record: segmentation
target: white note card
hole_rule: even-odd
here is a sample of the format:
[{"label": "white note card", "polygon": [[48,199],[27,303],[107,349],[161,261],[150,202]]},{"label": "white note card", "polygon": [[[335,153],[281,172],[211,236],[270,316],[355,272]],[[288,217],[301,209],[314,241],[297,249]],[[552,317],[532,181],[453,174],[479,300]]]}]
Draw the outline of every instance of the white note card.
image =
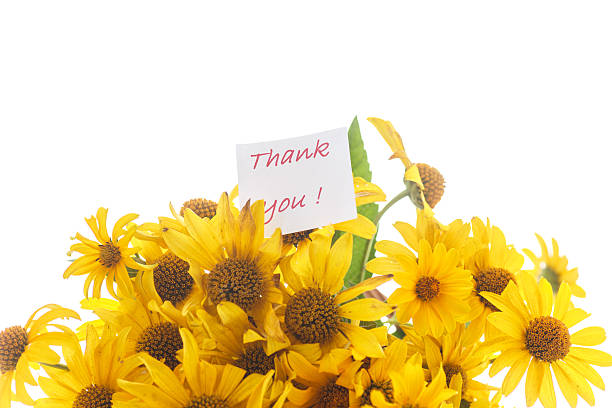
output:
[{"label": "white note card", "polygon": [[316,228],[357,218],[357,216],[347,132],[345,127],[310,135],[274,141],[249,144],[239,144],[236,149],[239,191],[239,199],[241,207],[249,200],[253,201],[261,199],[265,200],[265,236],[270,237],[277,227],[284,234]]}]

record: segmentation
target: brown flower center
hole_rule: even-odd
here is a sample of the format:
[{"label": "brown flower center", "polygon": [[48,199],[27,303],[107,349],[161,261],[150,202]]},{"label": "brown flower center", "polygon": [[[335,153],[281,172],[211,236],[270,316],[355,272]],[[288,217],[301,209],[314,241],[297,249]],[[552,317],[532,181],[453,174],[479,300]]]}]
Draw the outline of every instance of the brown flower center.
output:
[{"label": "brown flower center", "polygon": [[264,292],[264,280],[262,274],[253,261],[228,258],[215,266],[208,276],[207,283],[207,290],[214,303],[217,304],[223,301],[230,301],[240,306],[243,310],[248,311],[263,298]]},{"label": "brown flower center", "polygon": [[107,268],[110,268],[118,264],[121,259],[121,255],[120,248],[116,246],[110,242],[105,243],[107,244],[100,244],[99,247],[100,252],[98,262]]},{"label": "brown flower center", "polygon": [[234,365],[243,369],[247,372],[246,375],[256,373],[264,375],[275,368],[274,359],[274,354],[269,356],[264,351],[261,344],[246,344],[244,353],[235,361]]},{"label": "brown flower center", "polygon": [[468,379],[466,374],[460,365],[454,364],[443,364],[443,368],[446,378],[446,382],[447,386],[450,386],[451,381],[453,377],[457,374],[461,375],[462,381],[462,396],[466,389],[466,384]]},{"label": "brown flower center", "polygon": [[228,404],[224,401],[217,397],[211,396],[203,395],[192,400],[185,408],[230,408]]},{"label": "brown flower center", "polygon": [[[516,283],[514,276],[505,269],[501,268],[490,267],[478,272],[473,275],[475,282],[475,289],[477,293],[483,292],[483,291],[496,293],[496,294],[501,295],[503,291],[511,280]],[[497,308],[485,298],[479,295],[480,301],[487,307],[493,311],[497,312],[500,310]]]},{"label": "brown flower center", "polygon": [[431,208],[434,208],[441,199],[444,193],[445,185],[445,180],[441,173],[435,168],[424,163],[416,163],[424,189],[424,195],[425,199]]},{"label": "brown flower center", "polygon": [[428,276],[423,276],[419,278],[416,284],[416,289],[415,289],[417,297],[424,302],[428,302],[435,298],[439,294],[440,288],[440,282],[436,278]]},{"label": "brown flower center", "polygon": [[95,385],[91,385],[82,389],[74,400],[72,407],[75,408],[112,408],[112,399],[113,391],[104,386]]},{"label": "brown flower center", "polygon": [[312,408],[349,408],[349,394],[348,389],[342,386],[338,385],[333,382],[329,382],[329,383],[321,387],[319,398],[319,401],[314,404]]},{"label": "brown flower center", "polygon": [[181,259],[168,250],[166,253],[162,255],[158,261],[158,265],[154,268],[153,273],[154,285],[157,292],[163,301],[169,301],[175,306],[186,298],[190,294],[194,284],[194,280],[189,273],[189,264],[185,261]]},{"label": "brown flower center", "polygon": [[178,326],[169,322],[165,322],[151,326],[144,330],[137,341],[136,350],[138,352],[144,351],[154,358],[165,363],[169,368],[174,369],[179,363],[176,357],[177,351],[183,348],[183,343],[180,334]]},{"label": "brown flower center", "polygon": [[24,328],[20,326],[11,326],[0,333],[0,373],[3,374],[9,371],[15,370],[16,366],[28,343],[28,335]]},{"label": "brown flower center", "polygon": [[525,344],[526,348],[532,356],[539,360],[551,363],[559,359],[563,359],[569,352],[571,343],[568,329],[562,321],[550,316],[536,317],[530,322],[525,335]]},{"label": "brown flower center", "polygon": [[371,398],[371,394],[373,390],[377,390],[383,393],[385,400],[390,403],[394,403],[393,389],[392,382],[389,380],[385,381],[375,381],[370,384],[370,386],[365,389],[361,397],[361,405],[372,405]]},{"label": "brown flower center", "polygon": [[285,323],[288,331],[304,343],[323,343],[331,339],[338,333],[340,324],[340,318],[337,311],[338,308],[331,296],[323,292],[317,288],[304,288],[291,297],[287,304],[285,315]]},{"label": "brown flower center", "polygon": [[216,213],[217,208],[218,204],[216,202],[201,198],[196,198],[187,201],[184,203],[180,211],[180,215],[183,216],[185,209],[189,208],[197,215],[202,218],[212,218]]},{"label": "brown flower center", "polygon": [[297,247],[299,243],[307,239],[310,239],[309,236],[314,230],[315,229],[310,229],[308,230],[300,231],[292,233],[287,234],[283,234],[282,237],[284,243],[293,245]]}]

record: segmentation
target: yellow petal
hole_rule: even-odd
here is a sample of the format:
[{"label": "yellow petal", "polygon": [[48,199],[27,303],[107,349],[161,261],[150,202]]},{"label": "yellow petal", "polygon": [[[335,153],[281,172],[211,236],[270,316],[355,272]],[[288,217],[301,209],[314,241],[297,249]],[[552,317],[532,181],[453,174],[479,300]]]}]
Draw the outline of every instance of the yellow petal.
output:
[{"label": "yellow petal", "polygon": [[532,406],[538,398],[540,394],[541,387],[544,374],[545,363],[541,363],[535,359],[532,359],[531,363],[528,368],[526,381],[525,388],[526,402],[527,406]]},{"label": "yellow petal", "polygon": [[341,290],[344,282],[344,277],[350,266],[352,257],[353,238],[351,234],[345,233],[332,246],[327,259],[326,272],[323,278],[324,280],[322,289],[328,293],[336,293]]},{"label": "yellow petal", "polygon": [[371,357],[384,357],[383,351],[374,334],[363,328],[358,326],[345,323],[341,323],[341,331],[351,342],[356,350],[365,355]]},{"label": "yellow petal", "polygon": [[189,401],[188,395],[179,380],[169,367],[163,363],[143,353],[140,357],[156,385],[169,397],[182,404],[187,405]]},{"label": "yellow petal", "polygon": [[587,327],[571,335],[571,343],[573,344],[585,346],[595,346],[601,344],[606,339],[605,330],[600,327]]},{"label": "yellow petal", "polygon": [[391,306],[376,299],[370,298],[360,299],[346,303],[338,308],[338,314],[343,317],[353,320],[373,321],[390,314],[393,310]]},{"label": "yellow petal", "polygon": [[390,280],[394,276],[390,275],[383,276],[379,276],[367,279],[358,284],[351,287],[337,294],[334,301],[338,304],[341,304],[360,295],[365,292],[376,288],[380,285]]},{"label": "yellow petal", "polygon": [[605,352],[598,350],[580,347],[571,347],[569,355],[585,361],[591,364],[599,366],[612,366],[612,356]]},{"label": "yellow petal", "polygon": [[377,228],[375,224],[366,217],[358,213],[357,218],[350,220],[334,224],[334,229],[341,231],[347,232],[366,239],[371,239],[376,232]]}]

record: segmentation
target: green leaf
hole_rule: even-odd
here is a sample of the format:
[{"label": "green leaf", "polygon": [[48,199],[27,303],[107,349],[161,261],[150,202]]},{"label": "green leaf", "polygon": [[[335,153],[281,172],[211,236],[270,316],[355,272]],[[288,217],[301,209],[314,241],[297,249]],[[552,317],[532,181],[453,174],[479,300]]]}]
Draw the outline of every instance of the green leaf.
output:
[{"label": "green leaf", "polygon": [[[357,117],[355,117],[351,124],[348,133],[351,164],[354,177],[361,177],[368,181],[372,180],[372,174],[361,134]],[[353,251],[351,265],[345,277],[345,286],[349,287],[361,282],[362,265],[369,240],[355,236],[354,238]],[[370,203],[357,208],[357,212],[373,221],[378,213],[378,204],[374,203]],[[373,259],[375,251],[372,244],[372,249],[368,255],[368,260]],[[372,276],[369,272],[366,272],[365,278]]]},{"label": "green leaf", "polygon": [[367,155],[361,135],[360,129],[357,117],[355,117],[352,122],[348,130],[349,146],[352,170],[354,177],[363,177],[366,181],[371,182],[372,176],[368,160]]}]

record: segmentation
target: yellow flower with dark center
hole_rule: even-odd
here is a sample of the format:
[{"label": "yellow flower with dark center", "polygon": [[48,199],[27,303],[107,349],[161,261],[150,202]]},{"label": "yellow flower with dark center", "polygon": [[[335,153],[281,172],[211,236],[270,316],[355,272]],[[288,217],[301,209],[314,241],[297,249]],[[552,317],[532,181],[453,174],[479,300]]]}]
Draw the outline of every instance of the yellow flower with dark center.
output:
[{"label": "yellow flower with dark center", "polygon": [[283,278],[288,285],[290,296],[285,308],[284,323],[288,334],[302,343],[319,344],[324,352],[335,347],[344,347],[348,339],[356,350],[368,356],[382,356],[382,350],[374,334],[357,325],[348,323],[342,319],[362,321],[373,321],[391,313],[392,307],[378,300],[369,298],[356,300],[352,299],[390,279],[390,276],[369,279],[341,292],[344,282],[344,277],[350,265],[352,254],[352,234],[344,234],[331,246],[334,230],[330,227],[326,227],[311,234],[312,241],[305,241],[300,244],[295,254],[281,263]]},{"label": "yellow flower with dark center", "polygon": [[522,249],[533,263],[534,267],[533,272],[534,276],[538,276],[547,279],[551,285],[556,294],[562,282],[566,282],[569,286],[574,296],[581,297],[586,297],[585,291],[576,283],[578,278],[578,268],[568,269],[568,257],[559,255],[559,247],[557,242],[553,237],[552,242],[552,254],[550,253],[544,240],[540,235],[536,234],[539,243],[541,248],[541,254],[538,258],[530,249]]},{"label": "yellow flower with dark center", "polygon": [[[26,391],[25,383],[36,386],[36,382],[32,375],[30,364],[41,363],[51,365],[59,363],[60,358],[50,347],[51,345],[58,346],[63,344],[76,343],[76,336],[62,327],[63,331],[47,331],[53,326],[51,322],[60,318],[73,318],[80,319],[79,315],[73,311],[56,305],[47,305],[40,308],[33,313],[24,326],[11,326],[0,332],[0,408],[10,407],[11,400],[16,400],[28,405],[33,405],[33,401]],[[35,316],[44,309],[48,309],[38,317]],[[15,391],[12,390],[13,380],[15,384]]]},{"label": "yellow flower with dark center", "polygon": [[394,291],[388,299],[389,303],[398,306],[396,317],[399,323],[406,323],[412,319],[414,327],[420,335],[431,334],[439,337],[445,330],[453,331],[457,321],[465,321],[469,308],[466,301],[473,289],[473,285],[470,272],[459,266],[460,260],[458,251],[454,249],[447,250],[443,243],[437,243],[433,250],[428,241],[423,239],[419,242],[418,261],[408,249],[401,250],[401,245],[397,244],[393,255],[388,258],[377,258],[367,263],[367,269],[376,274],[393,273],[395,282],[401,286]]},{"label": "yellow flower with dark center", "polygon": [[[176,256],[173,252],[162,247],[157,242],[150,240],[144,240],[134,237],[132,241],[139,249],[138,255],[142,258],[147,265],[151,265],[152,269],[148,269],[139,273],[134,281],[135,289],[138,295],[146,298],[147,302],[153,299],[159,304],[168,301],[175,307],[186,311],[199,306],[204,297],[201,279],[195,280],[188,262]],[[199,269],[195,274],[197,278],[201,278]]]},{"label": "yellow flower with dark center", "polygon": [[465,263],[465,268],[472,272],[474,283],[473,296],[469,298],[470,311],[469,320],[483,332],[487,338],[496,335],[492,326],[487,324],[487,316],[492,312],[500,311],[493,304],[480,294],[484,292],[492,292],[500,295],[511,281],[516,282],[516,274],[522,267],[524,260],[522,255],[508,244],[503,233],[497,226],[485,226],[479,218],[473,218],[472,223],[475,238],[471,242],[474,252]]},{"label": "yellow flower with dark center", "polygon": [[406,339],[417,352],[422,355],[433,378],[443,371],[447,386],[451,389],[457,391],[450,402],[454,408],[458,408],[463,404],[470,404],[477,398],[488,398],[489,392],[495,388],[475,380],[475,378],[485,371],[489,364],[490,356],[480,352],[481,344],[480,340],[481,332],[479,328],[471,324],[466,328],[464,324],[457,324],[455,330],[437,338],[430,336],[420,337],[409,328],[404,328],[407,335]]},{"label": "yellow flower with dark center", "polygon": [[404,365],[389,373],[390,378],[393,391],[393,403],[388,402],[383,392],[375,392],[371,394],[372,403],[375,407],[386,408],[403,408],[407,407],[430,408],[440,408],[443,402],[457,394],[456,390],[448,389],[446,386],[444,370],[438,370],[431,380],[427,382],[423,366],[423,362],[420,354],[414,354]]},{"label": "yellow flower with dark center", "polygon": [[291,368],[296,374],[295,381],[296,385],[292,386],[288,396],[291,406],[302,407],[331,408],[349,408],[349,389],[336,383],[337,379],[337,375],[335,375],[319,371],[318,367],[314,365],[301,355],[291,350],[288,355],[288,361]]},{"label": "yellow flower with dark center", "polygon": [[399,158],[402,162],[406,170],[404,176],[404,181],[407,188],[411,190],[410,197],[414,204],[425,212],[428,217],[433,215],[432,209],[440,200],[444,192],[444,179],[440,172],[433,167],[423,163],[414,164],[409,159],[406,153],[401,136],[395,129],[391,122],[377,118],[371,117],[367,120],[374,125],[388,145],[392,151],[391,159]]},{"label": "yellow flower with dark center", "polygon": [[287,361],[287,354],[289,350],[293,350],[306,357],[308,361],[315,361],[321,358],[321,349],[315,345],[284,345],[280,350],[275,343],[269,344],[264,334],[254,326],[244,311],[233,302],[222,302],[215,308],[218,315],[214,316],[201,309],[196,311],[196,315],[190,321],[190,327],[198,341],[200,349],[200,355],[208,361],[215,364],[231,364],[246,371],[246,375],[255,374],[265,375],[274,370],[268,389],[264,394],[264,402],[281,405],[286,398],[291,385],[291,374]]},{"label": "yellow flower with dark center", "polygon": [[[216,214],[212,219],[201,218],[190,209],[186,209],[180,221],[184,224],[184,230],[176,230],[169,227],[161,233],[169,249],[180,258],[190,263],[193,277],[203,281],[204,290],[210,302],[215,305],[227,301],[235,303],[261,324],[273,313],[271,303],[282,303],[282,293],[274,286],[273,273],[281,258],[281,238],[279,229],[268,239],[264,239],[264,210],[263,201],[257,201],[252,206],[248,202],[237,215],[230,206],[227,194],[225,192],[220,199]],[[201,269],[210,271],[202,276]]]},{"label": "yellow flower with dark center", "polygon": [[127,214],[120,218],[113,227],[112,235],[108,235],[106,223],[108,210],[100,207],[95,217],[86,218],[86,221],[95,236],[96,241],[91,240],[77,233],[75,238],[82,242],[72,245],[68,253],[69,257],[73,251],[84,254],[72,262],[64,273],[64,278],[74,275],[88,275],[85,282],[84,291],[85,297],[88,297],[89,289],[93,282],[93,297],[100,297],[102,284],[106,279],[106,288],[113,297],[117,297],[114,287],[114,282],[125,293],[131,293],[131,282],[128,274],[127,267],[139,270],[146,267],[132,260],[133,255],[137,253],[138,249],[129,247],[130,242],[136,230],[135,224],[126,230],[124,228],[128,223],[136,218],[137,214]]},{"label": "yellow flower with dark center", "polygon": [[[375,184],[367,181],[360,177],[353,177],[356,206],[358,207],[367,204],[386,200],[386,196],[382,189]],[[371,239],[376,232],[376,225],[365,216],[358,214],[355,219],[337,223],[332,225],[335,230],[340,231],[347,232],[366,239]],[[310,234],[317,229],[311,229],[282,235],[283,241],[283,253],[288,253],[293,247],[297,247],[300,242],[310,238]]]},{"label": "yellow flower with dark center", "polygon": [[390,374],[401,370],[408,358],[408,351],[407,344],[403,341],[398,340],[393,342],[384,349],[384,353],[379,357],[375,358],[369,358],[356,365],[354,364],[347,368],[338,378],[337,383],[350,390],[349,395],[350,407],[373,406],[379,407],[373,403],[375,400],[384,401],[388,404],[395,404],[394,395],[395,391]]},{"label": "yellow flower with dark center", "polygon": [[605,331],[599,327],[588,327],[571,334],[569,329],[589,316],[581,309],[573,307],[571,303],[571,289],[567,283],[561,283],[557,296],[554,300],[551,285],[544,278],[537,283],[531,274],[523,272],[518,275],[518,286],[511,281],[502,295],[488,292],[481,294],[501,311],[488,315],[489,322],[504,334],[487,342],[491,351],[502,351],[491,366],[489,373],[492,377],[505,367],[510,367],[502,385],[502,394],[507,395],[514,390],[527,370],[525,391],[527,407],[533,405],[538,398],[546,408],[556,407],[556,400],[551,369],[564,396],[572,407],[576,406],[578,394],[592,406],[595,402],[589,382],[599,388],[604,389],[603,380],[590,365],[607,366],[612,365],[612,356],[602,351],[578,346],[595,346],[605,341]]},{"label": "yellow flower with dark center", "polygon": [[173,370],[179,363],[176,353],[184,347],[179,333],[179,328],[188,326],[188,318],[169,303],[160,304],[151,299],[140,296],[139,298],[124,297],[111,307],[106,306],[104,299],[97,305],[90,306],[96,315],[117,333],[126,328],[131,328],[125,339],[126,349],[132,354],[143,352],[164,363]]},{"label": "yellow flower with dark center", "polygon": [[43,367],[50,378],[39,376],[39,383],[42,390],[49,398],[39,399],[36,403],[36,407],[44,408],[48,407],[67,408],[109,408],[114,407],[119,396],[118,379],[133,379],[142,374],[137,369],[141,362],[133,355],[126,353],[125,341],[128,329],[123,330],[116,337],[109,328],[105,328],[100,338],[92,325],[87,330],[86,348],[84,352],[78,347],[63,347],[63,353],[68,370],[51,367]]},{"label": "yellow flower with dark center", "polygon": [[[180,333],[184,344],[183,363],[182,367],[184,375],[178,376],[164,364],[146,355],[140,355],[139,359],[146,367],[154,383],[123,380],[119,380],[119,384],[124,391],[136,398],[136,406],[175,408],[231,408],[240,406],[249,399],[256,387],[264,380],[264,376],[249,376],[244,379],[245,371],[229,364],[224,366],[211,364],[199,359],[198,345],[192,334],[186,329],[181,329]],[[133,402],[125,403],[120,402],[115,408],[131,407],[135,406]],[[248,407],[257,407],[262,405],[249,404]]]}]

